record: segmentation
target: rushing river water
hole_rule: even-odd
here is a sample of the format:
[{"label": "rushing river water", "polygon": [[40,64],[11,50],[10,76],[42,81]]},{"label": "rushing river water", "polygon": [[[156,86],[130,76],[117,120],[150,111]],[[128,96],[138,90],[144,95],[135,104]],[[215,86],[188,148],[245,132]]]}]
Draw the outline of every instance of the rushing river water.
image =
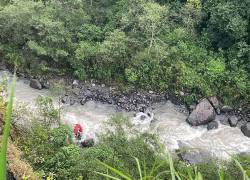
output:
[{"label": "rushing river water", "polygon": [[[179,107],[173,104],[169,101],[163,103],[155,104],[153,108],[154,117],[156,120],[150,127],[151,131],[154,131],[159,134],[160,138],[169,150],[173,150],[178,149],[180,143],[190,148],[199,149],[207,151],[219,158],[225,159],[229,157],[229,154],[233,154],[245,152],[250,152],[250,138],[243,135],[239,128],[233,128],[220,124],[218,129],[207,131],[206,127],[192,127],[186,123],[187,114],[179,112]],[[81,124],[85,127],[87,132],[85,136],[89,135],[94,136],[95,132],[99,131],[104,121],[108,119],[112,114],[117,113],[115,106],[107,104],[103,104],[99,102],[90,101],[83,105],[63,106],[61,119],[66,123],[70,125],[77,123]],[[30,103],[33,107],[36,98],[40,95],[48,95],[48,90],[38,90],[30,88],[28,80],[22,79],[18,79],[16,86],[16,101],[20,101]],[[122,112],[132,119],[137,119],[133,117],[133,112],[128,113]],[[0,80],[4,73],[0,71]],[[8,73],[9,80],[11,80],[11,75]]]}]

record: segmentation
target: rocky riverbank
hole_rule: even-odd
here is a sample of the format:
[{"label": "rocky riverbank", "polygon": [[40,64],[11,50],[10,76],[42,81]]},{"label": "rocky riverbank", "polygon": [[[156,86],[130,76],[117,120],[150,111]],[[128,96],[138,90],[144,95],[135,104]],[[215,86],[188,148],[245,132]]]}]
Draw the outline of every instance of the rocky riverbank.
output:
[{"label": "rocky riverbank", "polygon": [[[219,102],[219,109],[212,104],[211,99],[207,100],[206,98],[188,108],[180,104],[176,105],[168,101],[173,97],[149,91],[149,92],[132,90],[128,91],[122,91],[116,88],[94,82],[78,82],[73,79],[57,78],[50,80],[46,80],[53,90],[53,82],[64,84],[67,88],[60,98],[63,103],[61,117],[62,121],[71,124],[75,122],[82,124],[91,131],[98,132],[102,129],[102,125],[111,115],[121,111],[126,116],[132,119],[137,119],[137,125],[140,130],[149,128],[149,132],[157,133],[160,137],[161,141],[171,152],[181,148],[192,149],[198,149],[198,152],[185,153],[182,157],[183,159],[191,162],[190,159],[194,159],[194,156],[198,158],[196,162],[200,162],[202,154],[205,152],[219,158],[229,158],[228,154],[234,154],[250,152],[250,138],[244,136],[239,127],[243,121],[238,119],[236,127],[231,127],[230,124],[233,125],[234,117],[241,118],[241,114],[232,108],[224,105]],[[33,103],[37,96],[50,94],[48,90],[44,87],[40,90],[30,84],[30,80],[21,76],[17,82],[16,100]],[[206,113],[211,111],[214,118],[214,111],[216,112],[215,119],[211,118],[206,123],[202,123],[196,126],[191,126],[186,122],[189,118],[189,114],[200,113],[204,118]],[[133,104],[133,98],[138,99],[136,102],[145,103],[145,106],[135,106],[134,110],[124,108]],[[43,83],[39,78],[31,77],[39,83]],[[149,116],[146,112],[152,112]],[[12,76],[8,73],[10,80]],[[0,71],[0,76],[4,73]],[[132,113],[136,113],[134,118]],[[145,102],[149,99],[149,103]],[[190,112],[186,109],[190,108]],[[138,111],[146,111],[144,113]],[[201,102],[205,103],[202,106]],[[86,100],[81,102],[84,98]],[[151,97],[157,97],[156,99]]]},{"label": "rocky riverbank", "polygon": [[[240,128],[245,136],[250,137],[250,104],[239,105],[234,107],[224,105],[219,101],[217,97],[204,98],[195,104],[188,106],[186,105],[177,97],[168,93],[156,93],[158,92],[140,90],[132,88],[127,90],[122,91],[117,88],[98,83],[94,81],[89,82],[85,81],[80,81],[67,77],[62,78],[56,77],[49,79],[48,77],[34,76],[27,76],[21,73],[17,73],[18,76],[22,78],[26,78],[30,79],[30,87],[40,90],[43,89],[49,89],[52,83],[50,82],[62,82],[67,89],[60,97],[61,102],[66,105],[73,105],[77,104],[82,105],[89,101],[95,101],[116,106],[118,110],[123,110],[128,111],[139,112],[152,111],[153,104],[165,102],[169,100],[180,107],[177,109],[181,112],[190,113],[186,121],[192,126],[206,125],[208,130],[217,129],[218,127],[218,123],[215,119],[219,120],[220,123],[228,126]],[[179,92],[180,97],[185,95],[181,92]],[[7,67],[0,68],[3,69]]]}]

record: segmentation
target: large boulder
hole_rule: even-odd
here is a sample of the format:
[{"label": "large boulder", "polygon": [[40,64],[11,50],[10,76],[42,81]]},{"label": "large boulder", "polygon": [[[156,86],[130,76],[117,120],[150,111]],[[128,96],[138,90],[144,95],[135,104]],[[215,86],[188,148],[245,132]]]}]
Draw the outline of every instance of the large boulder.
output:
[{"label": "large boulder", "polygon": [[220,114],[220,103],[216,96],[211,96],[213,97],[209,97],[208,100],[209,100],[211,104],[214,108],[217,114]]},{"label": "large boulder", "polygon": [[208,123],[214,120],[216,115],[215,111],[213,107],[207,99],[202,99],[196,107],[192,112],[187,119],[187,121],[190,125],[195,126],[203,125]]},{"label": "large boulder", "polygon": [[245,136],[250,137],[250,122],[247,123],[241,127],[241,130]]},{"label": "large boulder", "polygon": [[40,82],[36,79],[31,79],[30,83],[30,87],[31,87],[35,89],[41,90],[42,88],[42,86]]}]

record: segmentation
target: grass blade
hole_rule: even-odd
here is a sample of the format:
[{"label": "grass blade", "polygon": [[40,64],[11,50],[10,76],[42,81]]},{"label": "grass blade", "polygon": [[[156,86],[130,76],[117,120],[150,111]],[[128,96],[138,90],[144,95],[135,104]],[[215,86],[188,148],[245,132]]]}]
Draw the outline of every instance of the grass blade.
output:
[{"label": "grass blade", "polygon": [[219,175],[219,179],[221,180],[225,180],[225,172],[224,168],[220,168],[219,172],[218,170]]},{"label": "grass blade", "polygon": [[5,180],[6,178],[6,173],[7,167],[6,169],[7,159],[7,150],[9,134],[10,134],[11,124],[12,113],[14,98],[15,90],[16,76],[14,75],[12,82],[11,90],[8,103],[7,106],[4,118],[5,123],[3,132],[2,143],[0,155],[0,179]]},{"label": "grass blade", "polygon": [[122,172],[104,163],[100,161],[98,162],[102,165],[116,174],[122,177],[127,180],[133,180],[131,178],[126,175]]},{"label": "grass blade", "polygon": [[140,163],[138,159],[139,158],[134,157],[136,161],[139,173],[140,177],[140,180],[144,179],[142,177],[142,173]]},{"label": "grass blade", "polygon": [[175,175],[175,171],[173,161],[171,156],[169,152],[168,153],[168,159],[170,168],[171,176],[172,180],[176,180]]},{"label": "grass blade", "polygon": [[247,174],[246,172],[240,163],[236,158],[232,157],[236,164],[240,169],[243,175],[243,180],[250,180],[250,179]]}]

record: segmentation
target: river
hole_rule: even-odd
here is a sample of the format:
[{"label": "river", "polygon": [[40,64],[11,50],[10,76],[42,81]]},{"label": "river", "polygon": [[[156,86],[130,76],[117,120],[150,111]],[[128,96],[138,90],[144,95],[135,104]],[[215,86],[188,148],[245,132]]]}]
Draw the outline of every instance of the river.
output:
[{"label": "river", "polygon": [[[153,105],[153,111],[156,121],[150,126],[150,130],[158,134],[163,144],[171,151],[179,148],[180,143],[190,148],[198,149],[206,151],[221,159],[228,159],[231,154],[250,152],[250,138],[243,135],[239,128],[234,128],[220,124],[218,129],[208,131],[205,127],[192,127],[186,123],[187,114],[179,111],[179,107],[168,101]],[[83,105],[64,105],[62,109],[62,113],[61,117],[62,121],[70,125],[75,123],[79,123],[86,127],[86,130],[94,134],[100,130],[104,121],[108,119],[111,115],[117,113],[117,110],[114,105],[105,104],[98,102],[90,101]],[[15,102],[25,102],[30,104],[30,106],[34,106],[35,99],[40,95],[44,95],[45,96],[49,94],[49,90],[37,90],[29,87],[29,81],[24,79],[18,79],[16,85],[16,91]],[[126,111],[122,113],[132,119],[134,112],[127,113]],[[0,70],[0,80],[4,73]],[[10,81],[12,77],[10,73],[7,73]]]}]

